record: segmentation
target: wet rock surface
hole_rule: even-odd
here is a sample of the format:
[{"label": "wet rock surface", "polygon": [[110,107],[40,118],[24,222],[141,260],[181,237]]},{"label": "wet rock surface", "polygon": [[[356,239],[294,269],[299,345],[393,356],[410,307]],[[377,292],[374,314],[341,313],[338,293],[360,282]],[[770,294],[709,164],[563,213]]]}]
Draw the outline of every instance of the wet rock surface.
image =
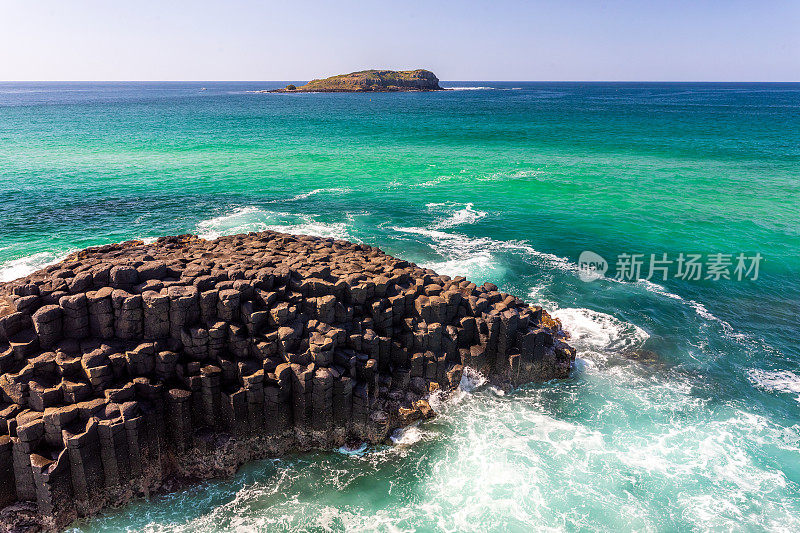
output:
[{"label": "wet rock surface", "polygon": [[330,448],[358,441],[381,443],[393,429],[434,415],[425,398],[430,392],[457,387],[465,365],[476,369],[504,388],[567,376],[575,354],[556,319],[487,283],[480,287],[461,277],[451,279],[385,254],[379,249],[338,240],[265,232],[223,237],[211,242],[189,235],[161,238],[150,244],[135,241],[87,249],[27,277],[0,286],[0,529],[23,531],[40,527],[55,529],[98,510],[187,481],[229,475],[246,461],[316,447]]}]

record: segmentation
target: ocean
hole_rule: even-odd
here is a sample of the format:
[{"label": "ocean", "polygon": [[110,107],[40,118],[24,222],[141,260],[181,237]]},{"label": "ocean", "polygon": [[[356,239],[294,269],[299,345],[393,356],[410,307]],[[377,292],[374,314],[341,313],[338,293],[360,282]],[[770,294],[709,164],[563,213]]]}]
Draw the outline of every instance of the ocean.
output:
[{"label": "ocean", "polygon": [[[264,229],[350,239],[450,275],[496,283],[501,289],[548,308],[571,334],[579,355],[570,379],[527,386],[506,395],[470,373],[457,394],[435,401],[439,417],[396,433],[393,444],[350,453],[328,450],[251,463],[234,476],[112,510],[74,527],[74,531],[577,531],[800,530],[800,106],[800,84],[443,82],[447,92],[376,94],[254,94],[247,91],[284,86],[285,82],[77,83],[0,83],[0,282],[17,278],[86,246],[188,232],[208,238]],[[605,259],[606,276],[587,276],[582,252]],[[681,270],[693,256],[704,270],[696,278]],[[642,275],[628,275],[638,260]]]}]

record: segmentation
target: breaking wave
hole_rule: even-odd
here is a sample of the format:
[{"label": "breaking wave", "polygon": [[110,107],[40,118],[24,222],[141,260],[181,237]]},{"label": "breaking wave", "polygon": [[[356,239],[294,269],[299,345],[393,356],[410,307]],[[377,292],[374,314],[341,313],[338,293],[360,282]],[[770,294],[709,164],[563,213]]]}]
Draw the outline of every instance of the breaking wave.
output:
[{"label": "breaking wave", "polygon": [[298,194],[286,200],[287,201],[297,201],[311,197],[320,193],[328,193],[339,192],[343,193],[348,192],[352,189],[346,188],[336,187],[338,188],[323,188],[315,189],[311,191],[304,193]]},{"label": "breaking wave", "polygon": [[201,238],[212,240],[222,236],[240,233],[264,231],[274,231],[293,234],[301,234],[329,238],[344,239],[359,242],[356,238],[349,233],[347,224],[339,222],[321,222],[315,214],[297,214],[264,210],[253,206],[237,208],[226,214],[199,222],[196,227],[196,231]]},{"label": "breaking wave", "polygon": [[544,172],[537,170],[520,170],[515,172],[499,172],[480,176],[476,178],[479,181],[511,181],[515,180],[528,181],[542,176]]},{"label": "breaking wave", "polygon": [[529,257],[545,263],[549,266],[563,270],[577,270],[577,266],[565,258],[539,251],[523,241],[500,241],[485,237],[471,237],[461,234],[442,231],[434,228],[391,226],[394,231],[426,237],[431,241],[429,245],[443,260],[426,262],[423,266],[445,275],[454,276],[462,275],[468,277],[483,278],[492,273],[498,274],[502,263],[495,258],[495,254],[501,252],[523,253]]},{"label": "breaking wave", "polygon": [[427,435],[420,429],[418,425],[413,425],[397,430],[389,437],[393,444],[400,446],[409,446],[418,443]]},{"label": "breaking wave", "polygon": [[0,282],[8,282],[28,275],[40,269],[63,260],[70,253],[41,252],[16,259],[10,260],[0,264]]},{"label": "breaking wave", "polygon": [[578,352],[588,351],[593,352],[608,352],[617,353],[640,348],[649,337],[649,334],[639,327],[608,314],[584,308],[563,308],[554,310],[551,314],[560,320],[565,331],[571,335],[569,341]]},{"label": "breaking wave", "polygon": [[717,323],[722,329],[725,335],[737,340],[747,340],[747,335],[735,331],[734,327],[728,322],[719,318],[709,311],[705,305],[693,299],[685,299],[679,295],[670,292],[660,285],[647,280],[640,280],[634,283],[642,286],[648,291],[661,296],[678,301],[692,308],[698,316],[709,322]]},{"label": "breaking wave", "polygon": [[759,369],[751,369],[748,373],[748,378],[753,385],[757,387],[768,391],[782,393],[797,394],[797,401],[800,402],[800,376],[790,371],[770,371]]},{"label": "breaking wave", "polygon": [[496,90],[496,87],[482,86],[466,86],[464,87],[442,87],[446,90],[461,91],[485,90]]},{"label": "breaking wave", "polygon": [[[453,212],[433,225],[433,229],[441,229],[468,224],[473,224],[487,215],[485,211],[476,210],[473,203],[467,203],[464,207]],[[442,204],[437,204],[431,203],[426,206],[429,211],[439,211],[442,207],[447,208],[453,205],[448,203]]]}]

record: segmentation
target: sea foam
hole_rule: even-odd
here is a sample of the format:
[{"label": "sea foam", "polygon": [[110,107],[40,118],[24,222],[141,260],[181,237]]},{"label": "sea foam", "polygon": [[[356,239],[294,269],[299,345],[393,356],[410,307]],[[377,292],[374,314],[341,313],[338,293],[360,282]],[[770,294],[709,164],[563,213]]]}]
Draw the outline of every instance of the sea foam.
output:
[{"label": "sea foam", "polygon": [[565,331],[569,332],[570,336],[569,342],[579,351],[606,352],[620,352],[640,348],[649,337],[648,333],[638,326],[622,320],[608,314],[584,308],[563,308],[552,311],[552,315],[560,320]]},{"label": "sea foam", "polygon": [[417,443],[423,439],[426,434],[420,429],[418,425],[412,425],[397,430],[389,437],[393,444],[400,446],[409,446]]},{"label": "sea foam", "polygon": [[496,88],[487,86],[465,86],[463,87],[442,87],[446,90],[461,91],[487,90],[496,90]]},{"label": "sea foam", "polygon": [[356,242],[360,242],[348,232],[347,224],[340,222],[323,222],[318,220],[319,216],[312,214],[298,214],[286,212],[271,211],[252,206],[236,207],[228,213],[199,222],[196,227],[196,231],[201,238],[213,240],[221,236],[250,232],[267,231],[267,230],[293,234],[300,234],[349,240]]},{"label": "sea foam", "polygon": [[513,240],[507,241],[497,240],[486,237],[472,237],[460,233],[441,231],[454,227],[474,224],[487,216],[487,212],[476,209],[472,203],[464,204],[445,203],[441,204],[426,204],[429,210],[442,213],[441,217],[427,227],[397,226],[390,227],[397,232],[411,234],[427,238],[430,246],[442,259],[438,261],[430,261],[423,263],[424,267],[433,269],[442,274],[453,276],[462,275],[468,277],[485,278],[492,274],[497,275],[502,273],[501,262],[496,259],[495,254],[501,252],[521,253],[534,260],[546,263],[549,267],[567,271],[578,271],[577,265],[566,258],[537,250],[526,242]]},{"label": "sea foam", "polygon": [[[474,209],[474,203],[459,204],[465,207],[455,210],[434,224],[432,228],[441,229],[468,224],[473,224],[486,216],[487,212]],[[448,208],[451,204],[427,204],[428,210],[436,212],[442,207]]]},{"label": "sea foam", "polygon": [[302,200],[321,193],[345,193],[350,191],[350,188],[340,187],[334,188],[321,188],[315,189],[305,193],[301,193],[294,196],[284,201],[297,201]]},{"label": "sea foam", "polygon": [[44,252],[34,254],[16,259],[10,260],[0,264],[0,282],[8,282],[28,275],[40,269],[63,260],[70,252],[64,253]]},{"label": "sea foam", "polygon": [[753,385],[759,388],[773,392],[797,394],[797,401],[800,402],[800,377],[793,372],[784,370],[770,371],[759,369],[751,369],[748,373],[748,378]]}]

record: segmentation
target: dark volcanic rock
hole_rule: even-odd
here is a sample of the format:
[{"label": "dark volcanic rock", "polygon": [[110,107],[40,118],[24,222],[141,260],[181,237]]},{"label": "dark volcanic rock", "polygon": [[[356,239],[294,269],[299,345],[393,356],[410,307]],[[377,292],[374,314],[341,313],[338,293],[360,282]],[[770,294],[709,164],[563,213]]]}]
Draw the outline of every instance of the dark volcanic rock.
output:
[{"label": "dark volcanic rock", "polygon": [[314,447],[330,448],[355,441],[383,442],[392,429],[433,415],[426,395],[458,386],[464,366],[475,368],[503,387],[567,376],[574,356],[556,319],[487,283],[480,287],[461,277],[452,279],[389,256],[378,249],[337,240],[263,232],[205,241],[194,236],[164,237],[151,244],[131,242],[87,249],[25,278],[0,285],[0,503],[0,528],[23,528],[33,520],[42,527],[59,528],[74,519],[184,481],[228,475],[246,461]]}]

